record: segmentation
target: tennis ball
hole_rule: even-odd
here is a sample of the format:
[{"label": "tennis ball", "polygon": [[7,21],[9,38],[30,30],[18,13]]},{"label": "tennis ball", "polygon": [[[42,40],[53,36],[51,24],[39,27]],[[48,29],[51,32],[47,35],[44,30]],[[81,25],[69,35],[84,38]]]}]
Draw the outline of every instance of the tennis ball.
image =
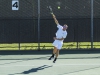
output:
[{"label": "tennis ball", "polygon": [[60,6],[58,6],[58,9],[60,9]]}]

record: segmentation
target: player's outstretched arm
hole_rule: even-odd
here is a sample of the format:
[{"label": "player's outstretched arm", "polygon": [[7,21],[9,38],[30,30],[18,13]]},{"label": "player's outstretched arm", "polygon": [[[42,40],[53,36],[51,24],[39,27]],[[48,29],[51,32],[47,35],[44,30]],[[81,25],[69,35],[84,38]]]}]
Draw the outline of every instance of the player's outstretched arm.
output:
[{"label": "player's outstretched arm", "polygon": [[55,15],[53,13],[52,15],[54,20],[57,25],[59,24],[58,20],[57,20]]}]

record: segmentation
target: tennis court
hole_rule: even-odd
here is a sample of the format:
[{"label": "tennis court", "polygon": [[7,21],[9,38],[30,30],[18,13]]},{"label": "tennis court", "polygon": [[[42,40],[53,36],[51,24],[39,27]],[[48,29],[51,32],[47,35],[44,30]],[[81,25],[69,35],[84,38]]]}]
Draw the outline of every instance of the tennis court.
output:
[{"label": "tennis court", "polygon": [[51,62],[54,60],[48,60],[48,59],[50,56],[50,54],[40,54],[38,55],[1,55],[0,58],[0,75],[99,75],[100,73],[100,54],[61,54],[56,62],[56,63]]},{"label": "tennis court", "polygon": [[[0,0],[0,6],[1,10],[0,15],[0,75],[100,75],[100,24],[100,0]],[[68,25],[68,29],[67,30],[68,34],[65,40],[64,38],[64,43],[62,48],[63,50],[61,51],[56,63],[53,63],[53,60],[48,60],[52,53],[52,49],[53,49],[52,43],[55,39],[52,38],[56,36],[55,34],[57,30],[57,27],[54,21],[54,15],[55,15],[60,25],[64,25],[64,24]],[[58,38],[56,38],[56,40],[61,40]]]}]

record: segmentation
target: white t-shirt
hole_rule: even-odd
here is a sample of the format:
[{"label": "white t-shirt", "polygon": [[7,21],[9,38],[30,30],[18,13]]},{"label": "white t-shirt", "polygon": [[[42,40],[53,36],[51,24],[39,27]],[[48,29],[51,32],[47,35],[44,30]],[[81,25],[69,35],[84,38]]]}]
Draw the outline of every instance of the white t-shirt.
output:
[{"label": "white t-shirt", "polygon": [[[67,31],[65,31],[67,30],[63,31],[63,27],[62,26],[58,24],[57,27],[58,29],[56,33],[56,38],[60,38],[58,39],[62,38],[66,38],[67,34]],[[63,40],[62,39],[62,41],[63,41]]]}]

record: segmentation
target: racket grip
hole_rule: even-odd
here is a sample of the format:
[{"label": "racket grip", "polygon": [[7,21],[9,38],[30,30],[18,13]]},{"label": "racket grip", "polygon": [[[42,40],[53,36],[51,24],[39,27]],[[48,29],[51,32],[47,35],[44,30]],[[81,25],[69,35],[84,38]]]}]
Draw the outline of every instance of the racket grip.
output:
[{"label": "racket grip", "polygon": [[52,16],[56,16],[52,13],[51,12]]},{"label": "racket grip", "polygon": [[52,15],[55,19],[55,15],[53,14]]},{"label": "racket grip", "polygon": [[51,13],[53,15],[54,15],[52,11]]}]

